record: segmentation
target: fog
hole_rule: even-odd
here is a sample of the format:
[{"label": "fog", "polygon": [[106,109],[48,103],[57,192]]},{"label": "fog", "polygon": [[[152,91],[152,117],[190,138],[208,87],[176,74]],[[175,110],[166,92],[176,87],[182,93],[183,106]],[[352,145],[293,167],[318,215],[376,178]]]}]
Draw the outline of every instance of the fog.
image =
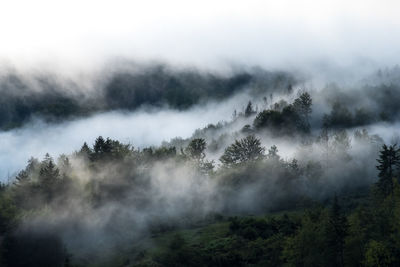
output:
[{"label": "fog", "polygon": [[227,220],[231,216],[263,215],[277,211],[281,212],[313,207],[317,203],[324,205],[335,196],[353,198],[349,206],[366,201],[378,179],[377,160],[383,144],[400,144],[400,20],[400,2],[393,0],[317,1],[207,0],[196,3],[190,1],[66,0],[0,1],[0,176],[0,239],[0,256],[8,261],[31,258],[19,256],[37,246],[36,258],[50,259],[53,250],[63,266],[71,261],[81,266],[103,264],[114,257],[128,260],[124,265],[137,262],[151,246],[151,239],[174,231]]},{"label": "fog", "polygon": [[167,1],[85,1],[56,1],[43,0],[33,1],[2,1],[0,8],[0,30],[4,37],[0,45],[0,59],[22,68],[35,69],[39,68],[58,69],[67,72],[75,72],[85,70],[94,70],[112,58],[119,57],[145,61],[152,60],[160,60],[179,65],[196,65],[204,68],[223,69],[232,64],[258,65],[269,68],[307,69],[325,78],[328,72],[352,77],[360,72],[378,67],[397,64],[399,59],[399,31],[400,20],[396,12],[399,8],[399,2],[390,0],[350,1],[261,1],[257,0],[245,1],[203,1],[199,3],[190,3],[179,0]]},{"label": "fog", "polygon": [[54,157],[64,154],[69,154],[80,149],[84,141],[91,145],[98,136],[109,137],[130,144],[136,148],[142,148],[150,146],[159,146],[163,142],[176,137],[189,138],[196,129],[204,127],[209,124],[231,119],[232,114],[235,109],[243,109],[250,97],[247,93],[242,92],[222,103],[211,102],[205,105],[199,105],[185,111],[179,111],[167,108],[162,109],[148,107],[132,112],[116,111],[98,114],[85,118],[55,124],[45,122],[39,118],[34,119],[20,128],[13,130],[0,132],[0,176],[2,181],[6,180],[7,176],[11,177],[26,165],[27,161],[31,156],[42,159],[47,152]]}]

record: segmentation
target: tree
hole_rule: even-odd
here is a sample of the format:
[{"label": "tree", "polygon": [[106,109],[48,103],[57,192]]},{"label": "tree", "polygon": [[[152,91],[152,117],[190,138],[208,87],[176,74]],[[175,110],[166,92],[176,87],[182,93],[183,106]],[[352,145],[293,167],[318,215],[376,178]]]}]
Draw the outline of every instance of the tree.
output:
[{"label": "tree", "polygon": [[198,161],[204,159],[205,155],[204,150],[205,152],[206,146],[206,141],[202,138],[198,138],[191,140],[191,141],[185,150],[189,157]]},{"label": "tree", "polygon": [[106,141],[102,136],[99,136],[95,141],[93,148],[95,154],[101,154],[109,152],[111,149],[111,141],[108,137]]},{"label": "tree", "polygon": [[282,257],[288,264],[288,266],[326,266],[326,259],[324,253],[325,243],[323,223],[326,219],[320,209],[306,211],[302,217],[301,225],[294,235],[286,238],[282,253]]},{"label": "tree", "polygon": [[239,140],[235,140],[235,142],[226,148],[224,153],[219,160],[226,166],[230,166],[241,163],[246,162],[258,160],[263,158],[265,149],[261,145],[260,140],[253,135],[251,135]]},{"label": "tree", "polygon": [[114,141],[109,138],[108,137],[105,141],[104,138],[101,136],[99,136],[95,141],[93,148],[94,153],[92,153],[92,158],[95,160],[105,159],[108,155],[109,157],[111,153],[113,148],[113,146],[116,142],[120,143],[118,141]]},{"label": "tree", "polygon": [[326,231],[327,243],[327,257],[332,266],[344,266],[344,246],[345,238],[347,234],[347,221],[346,217],[342,214],[340,205],[339,205],[337,196],[335,194],[332,206],[329,213],[328,219],[328,223]]},{"label": "tree", "polygon": [[367,245],[365,254],[364,265],[368,267],[385,266],[392,266],[393,260],[390,250],[383,242],[379,242],[374,240],[371,240],[368,245]]},{"label": "tree", "polygon": [[276,145],[274,145],[269,148],[271,149],[268,149],[268,154],[267,156],[269,159],[278,160],[280,159],[280,156],[278,154],[278,149]]},{"label": "tree", "polygon": [[252,103],[253,102],[249,101],[244,113],[245,117],[249,117],[256,113],[254,109],[253,108]]},{"label": "tree", "polygon": [[345,106],[339,102],[335,102],[332,107],[332,109],[329,115],[325,113],[323,120],[323,126],[327,128],[344,128],[353,126],[353,116],[349,109]]},{"label": "tree", "polygon": [[21,170],[17,175],[15,178],[14,184],[17,186],[21,186],[25,184],[29,181],[29,173],[25,170]]},{"label": "tree", "polygon": [[72,166],[68,157],[64,154],[63,154],[59,156],[57,163],[57,165],[61,174],[62,178],[65,180],[69,177],[72,171]]},{"label": "tree", "polygon": [[50,200],[53,196],[53,191],[55,190],[57,183],[59,180],[60,174],[58,169],[55,165],[53,161],[53,160],[47,152],[44,159],[41,164],[41,168],[39,174],[39,186],[43,195],[46,199],[46,200]]},{"label": "tree", "polygon": [[339,157],[344,160],[348,160],[351,158],[349,154],[348,155],[348,151],[351,147],[351,139],[348,135],[346,130],[342,129],[340,129],[334,133],[333,137],[332,148],[334,153],[335,151]]},{"label": "tree", "polygon": [[[276,135],[292,135],[297,132],[301,132],[303,133],[309,131],[308,119],[308,115],[301,115],[298,110],[296,110],[293,104],[288,105],[287,103],[276,106],[274,110],[265,110],[257,114],[253,122],[254,129],[258,129],[267,128]],[[304,111],[304,114],[309,114]]]},{"label": "tree", "polygon": [[379,179],[377,183],[377,186],[381,194],[385,197],[393,193],[393,186],[394,188],[393,182],[395,167],[400,165],[400,157],[399,150],[396,145],[392,145],[388,147],[386,144],[384,144],[380,153],[378,161],[379,165],[375,167],[379,170]]},{"label": "tree", "polygon": [[284,118],[282,117],[281,112],[273,110],[265,110],[259,113],[258,113],[256,117],[253,122],[254,128],[258,129],[265,128],[269,127],[276,128],[280,127],[284,122]]},{"label": "tree", "polygon": [[303,130],[303,131],[307,133],[310,131],[310,127],[309,118],[312,112],[312,99],[309,93],[305,92],[304,92],[297,98],[295,100],[293,104],[294,109],[297,113],[300,119],[299,122],[299,128]]},{"label": "tree", "polygon": [[81,148],[79,152],[78,151],[78,155],[79,155],[87,159],[91,156],[93,152],[89,147],[85,141]]}]

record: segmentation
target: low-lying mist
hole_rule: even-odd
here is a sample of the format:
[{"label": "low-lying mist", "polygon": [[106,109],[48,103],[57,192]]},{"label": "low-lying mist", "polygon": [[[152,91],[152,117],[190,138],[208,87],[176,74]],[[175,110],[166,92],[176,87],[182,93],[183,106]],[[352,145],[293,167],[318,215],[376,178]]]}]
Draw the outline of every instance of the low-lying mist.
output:
[{"label": "low-lying mist", "polygon": [[[48,89],[40,89],[37,96],[29,87],[19,86],[27,102],[23,105],[17,104],[22,95],[16,94],[14,105],[8,106],[9,118],[23,114],[24,120],[0,133],[0,175],[9,188],[9,194],[22,214],[10,237],[25,241],[37,238],[49,238],[49,243],[56,242],[78,261],[83,262],[90,258],[105,260],[120,250],[134,249],[136,256],[147,244],[147,237],[180,227],[190,227],[229,216],[260,214],[268,212],[307,207],[316,202],[324,202],[336,194],[367,194],[369,186],[377,181],[376,159],[383,144],[397,142],[399,126],[397,115],[399,111],[394,102],[399,93],[397,81],[391,78],[397,70],[380,72],[350,87],[329,84],[322,88],[307,88],[313,81],[292,78],[300,76],[284,72],[269,72],[255,67],[251,71],[227,77],[191,71],[171,72],[160,67],[140,71],[112,74],[98,91],[85,91],[85,97],[80,101],[79,85],[70,98],[78,105],[64,105],[60,113],[57,102],[48,102],[37,112],[32,112],[43,99],[59,99],[60,87],[55,87],[54,98],[47,98]],[[76,113],[67,113],[71,107],[83,111]],[[28,113],[19,113],[20,107]],[[131,248],[140,243],[145,245]],[[36,104],[30,105],[32,98]],[[60,255],[66,251],[59,249]]]},{"label": "low-lying mist", "polygon": [[198,105],[184,111],[180,111],[168,108],[145,108],[132,112],[116,111],[106,112],[80,119],[58,123],[48,123],[40,119],[34,119],[20,128],[12,130],[0,132],[0,176],[4,182],[8,175],[11,176],[23,167],[31,156],[39,158],[43,158],[46,153],[55,156],[62,154],[68,154],[80,148],[85,141],[91,142],[100,135],[131,144],[137,148],[142,148],[150,146],[159,146],[163,142],[178,137],[187,138],[191,136],[196,129],[231,118],[233,111],[238,107],[242,108],[250,97],[245,93],[241,93],[221,103],[211,102],[204,105]]}]

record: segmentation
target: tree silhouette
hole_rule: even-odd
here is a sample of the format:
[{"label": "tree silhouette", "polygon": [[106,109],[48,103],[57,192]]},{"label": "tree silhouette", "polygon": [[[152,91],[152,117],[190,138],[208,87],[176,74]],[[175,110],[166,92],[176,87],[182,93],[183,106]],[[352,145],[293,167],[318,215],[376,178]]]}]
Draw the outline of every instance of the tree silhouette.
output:
[{"label": "tree silhouette", "polygon": [[379,165],[375,167],[379,170],[379,179],[377,183],[378,188],[383,195],[384,196],[388,196],[389,194],[393,194],[393,186],[394,188],[393,180],[395,173],[395,168],[400,165],[400,152],[396,145],[392,145],[388,147],[386,144],[384,144],[380,153],[378,161]]},{"label": "tree silhouette", "polygon": [[299,117],[300,118],[299,123],[299,125],[298,125],[300,129],[307,133],[310,131],[310,127],[309,118],[312,112],[312,99],[309,93],[305,92],[304,92],[297,98],[295,100],[293,104],[294,109]]},{"label": "tree silhouette", "polygon": [[329,212],[328,218],[327,233],[326,231],[327,239],[327,256],[332,266],[344,266],[344,249],[345,239],[347,232],[347,221],[341,210],[336,194],[335,193],[332,206]]},{"label": "tree silhouette", "polygon": [[241,163],[246,162],[257,160],[263,158],[265,149],[261,145],[260,139],[259,141],[254,135],[250,135],[240,140],[235,140],[235,143],[231,144],[230,146],[226,148],[224,153],[221,157],[220,160],[225,166],[229,166]]},{"label": "tree silhouette", "polygon": [[42,194],[45,198],[47,200],[51,200],[53,197],[54,190],[56,189],[57,183],[58,181],[59,183],[60,174],[58,169],[54,163],[53,160],[48,153],[47,153],[44,160],[42,161],[40,170],[39,175],[39,186],[41,189]]},{"label": "tree silhouette", "polygon": [[249,101],[247,107],[246,105],[245,114],[244,112],[245,117],[248,117],[256,113],[254,109],[251,101]]},{"label": "tree silhouette", "polygon": [[197,139],[193,139],[186,148],[185,151],[187,152],[188,156],[196,160],[201,160],[205,157],[205,153],[204,152],[206,148],[206,143],[204,139],[202,138],[195,138]]}]

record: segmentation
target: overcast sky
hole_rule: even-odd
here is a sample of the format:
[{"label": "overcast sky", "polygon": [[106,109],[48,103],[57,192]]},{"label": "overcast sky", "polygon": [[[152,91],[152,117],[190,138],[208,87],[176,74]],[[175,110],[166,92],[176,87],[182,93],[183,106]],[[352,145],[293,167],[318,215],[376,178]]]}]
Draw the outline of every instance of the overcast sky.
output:
[{"label": "overcast sky", "polygon": [[252,65],[256,64],[271,68],[298,68],[312,65],[322,68],[326,67],[326,62],[338,66],[392,65],[398,63],[400,56],[400,1],[370,1],[366,0],[354,1],[290,1],[282,0],[266,1],[246,0],[242,1],[228,0],[204,0],[200,1],[176,0],[145,0],[138,1],[110,0],[68,0],[64,1],[50,0],[0,0],[0,57],[3,61],[22,67],[36,68],[45,66],[77,69],[94,68],[115,57],[126,57],[138,60],[158,60],[187,65],[198,65],[204,67],[218,67],[233,63]]}]

